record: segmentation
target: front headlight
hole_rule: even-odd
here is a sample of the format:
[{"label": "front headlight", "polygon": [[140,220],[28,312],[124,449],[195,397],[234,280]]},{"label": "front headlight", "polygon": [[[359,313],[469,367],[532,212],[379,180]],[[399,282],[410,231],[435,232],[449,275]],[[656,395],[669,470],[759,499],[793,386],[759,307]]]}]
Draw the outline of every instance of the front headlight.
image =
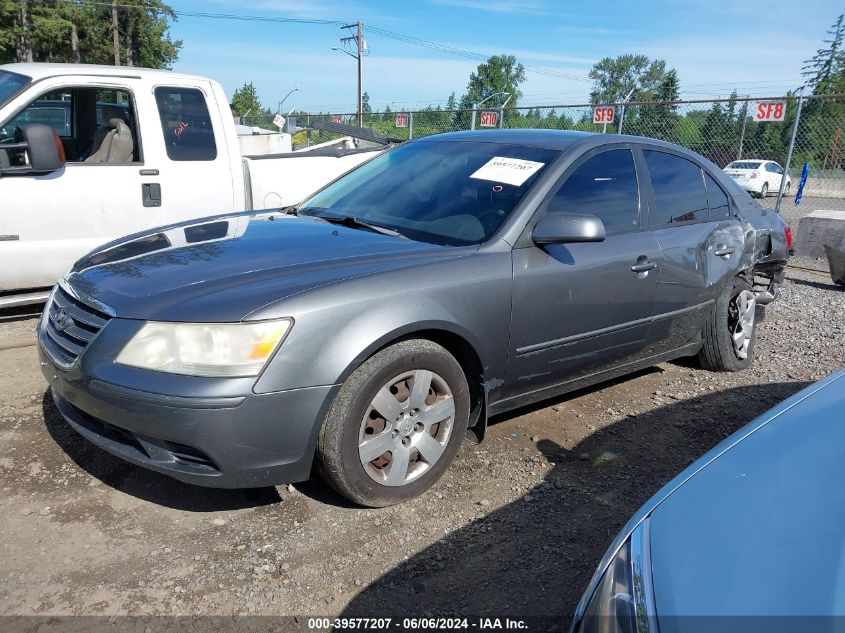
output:
[{"label": "front headlight", "polygon": [[583,615],[573,628],[578,633],[649,633],[657,630],[651,573],[649,530],[649,518],[641,522],[613,557],[583,611]]},{"label": "front headlight", "polygon": [[116,358],[116,362],[125,365],[170,373],[211,377],[235,377],[256,376],[279,345],[293,324],[291,319],[248,323],[193,323],[147,322],[124,347]]}]

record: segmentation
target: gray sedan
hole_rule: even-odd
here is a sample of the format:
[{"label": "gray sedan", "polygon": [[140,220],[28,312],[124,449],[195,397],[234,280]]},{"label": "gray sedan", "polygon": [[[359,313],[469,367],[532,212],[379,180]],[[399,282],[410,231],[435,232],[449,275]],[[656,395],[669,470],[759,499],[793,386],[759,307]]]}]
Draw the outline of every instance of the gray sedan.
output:
[{"label": "gray sedan", "polygon": [[153,230],[105,245],[80,260],[54,290],[39,324],[41,364],[59,410],[71,425],[93,443],[129,461],[198,485],[226,487],[264,486],[307,479],[314,464],[332,486],[359,505],[381,506],[400,502],[428,490],[452,462],[464,437],[481,440],[488,417],[677,357],[694,356],[712,370],[740,370],[752,363],[758,308],[778,295],[788,254],[789,231],[780,217],[758,206],[711,162],[682,148],[646,138],[524,130],[439,135],[406,143],[364,164],[292,209],[218,217]]}]

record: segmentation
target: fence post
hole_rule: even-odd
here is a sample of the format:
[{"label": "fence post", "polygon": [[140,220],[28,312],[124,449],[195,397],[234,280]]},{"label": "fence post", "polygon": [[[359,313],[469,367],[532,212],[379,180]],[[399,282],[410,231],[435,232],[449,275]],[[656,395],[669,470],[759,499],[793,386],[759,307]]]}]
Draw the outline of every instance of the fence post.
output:
[{"label": "fence post", "polygon": [[409,124],[408,122],[409,127],[408,138],[409,140],[413,139],[414,121],[413,111],[409,111]]},{"label": "fence post", "polygon": [[798,99],[797,110],[787,154],[786,162],[784,166],[784,173],[781,181],[775,206],[775,212],[779,214],[784,190],[786,185],[790,165],[796,139],[797,131],[800,120],[803,102],[803,95],[800,95]]},{"label": "fence post", "polygon": [[743,150],[744,138],[746,131],[747,120],[748,100],[746,100],[743,110],[743,118],[741,130],[741,133],[737,155],[737,160],[741,160],[742,150]]},{"label": "fence post", "polygon": [[311,141],[311,132],[310,125],[311,127],[310,120],[310,113],[306,118],[306,127],[308,128],[306,134],[306,147],[310,147]]},{"label": "fence post", "polygon": [[499,126],[498,124],[499,129],[503,129],[504,112],[504,108],[503,107],[499,109]]},{"label": "fence post", "polygon": [[475,116],[477,105],[478,104],[473,104],[471,114],[471,126],[470,128],[473,132],[475,129]]}]

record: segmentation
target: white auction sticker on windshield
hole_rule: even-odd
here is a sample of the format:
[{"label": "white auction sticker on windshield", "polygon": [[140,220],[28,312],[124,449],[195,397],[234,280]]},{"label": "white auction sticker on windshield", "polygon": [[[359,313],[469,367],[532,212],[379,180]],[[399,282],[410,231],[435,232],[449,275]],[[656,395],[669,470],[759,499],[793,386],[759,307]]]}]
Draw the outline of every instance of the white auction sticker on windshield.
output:
[{"label": "white auction sticker on windshield", "polygon": [[521,159],[495,156],[470,176],[472,178],[504,183],[520,187],[524,182],[545,165],[544,163]]}]

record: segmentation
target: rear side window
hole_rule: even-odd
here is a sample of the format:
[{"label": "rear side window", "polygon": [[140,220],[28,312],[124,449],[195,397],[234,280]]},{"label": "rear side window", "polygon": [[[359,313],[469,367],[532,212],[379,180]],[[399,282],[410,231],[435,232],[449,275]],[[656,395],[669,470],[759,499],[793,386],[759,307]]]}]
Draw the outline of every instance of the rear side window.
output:
[{"label": "rear side window", "polygon": [[553,196],[546,208],[549,213],[582,213],[595,215],[601,219],[608,234],[637,230],[638,224],[639,197],[636,173],[631,151],[626,149],[606,151],[589,158],[570,175]]},{"label": "rear side window", "polygon": [[651,228],[663,228],[683,224],[708,220],[709,208],[701,168],[692,162],[678,156],[659,151],[645,150],[643,152],[649,171],[656,204],[650,211],[649,224]]},{"label": "rear side window", "polygon": [[705,172],[705,176],[707,195],[710,211],[709,219],[712,221],[731,218],[730,207],[728,197],[721,188],[710,175]]},{"label": "rear side window", "polygon": [[154,90],[158,108],[168,157],[174,161],[213,161],[217,155],[216,144],[209,113],[203,93],[198,89],[167,87],[159,87]]}]

